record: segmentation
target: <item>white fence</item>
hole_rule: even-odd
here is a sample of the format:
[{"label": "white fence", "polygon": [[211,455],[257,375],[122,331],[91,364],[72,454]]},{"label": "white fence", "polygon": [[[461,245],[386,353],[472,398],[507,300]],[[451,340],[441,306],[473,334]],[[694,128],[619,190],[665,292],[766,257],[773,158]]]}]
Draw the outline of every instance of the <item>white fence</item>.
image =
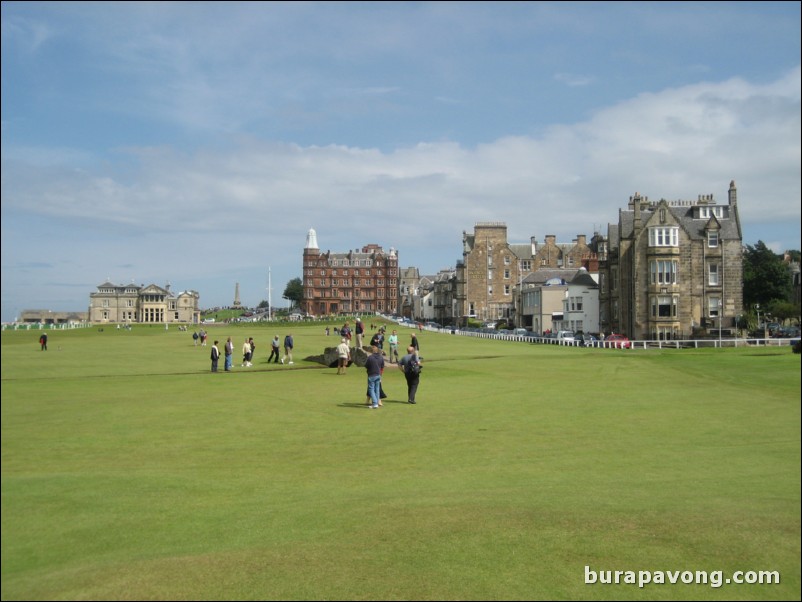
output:
[{"label": "white fence", "polygon": [[[723,338],[720,339],[654,340],[629,340],[630,349],[668,349],[726,347],[768,346],[789,346],[799,338]],[[601,348],[621,348],[621,341],[596,341],[582,345],[580,341],[568,341],[547,337],[539,336],[484,332],[454,330],[452,334],[482,338],[522,342],[536,344],[546,344],[577,347],[581,346]],[[448,332],[445,328],[442,332]]]}]

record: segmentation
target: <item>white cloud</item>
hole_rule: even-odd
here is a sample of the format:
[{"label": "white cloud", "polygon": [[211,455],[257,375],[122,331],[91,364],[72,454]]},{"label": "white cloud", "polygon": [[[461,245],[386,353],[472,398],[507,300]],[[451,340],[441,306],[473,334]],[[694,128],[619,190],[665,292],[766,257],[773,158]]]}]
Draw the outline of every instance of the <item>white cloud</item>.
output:
[{"label": "white cloud", "polygon": [[[539,137],[511,136],[469,148],[453,142],[426,142],[389,151],[336,145],[303,146],[246,138],[233,139],[227,148],[207,148],[186,154],[167,147],[124,149],[117,164],[94,164],[78,170],[38,160],[33,149],[4,148],[3,214],[81,222],[95,230],[122,233],[119,241],[82,239],[82,251],[75,260],[85,281],[90,265],[97,281],[125,260],[135,262],[131,269],[145,273],[148,265],[159,265],[166,248],[177,258],[164,277],[231,274],[231,265],[261,269],[284,262],[298,276],[301,249],[307,229],[315,227],[322,247],[340,251],[371,242],[399,248],[404,265],[415,264],[431,273],[461,258],[461,232],[480,220],[507,221],[512,242],[555,233],[562,242],[617,220],[618,211],[636,191],[654,198],[685,199],[711,193],[724,202],[730,179],[738,183],[742,222],[800,223],[800,69],[779,80],[763,85],[738,80],[692,85],[639,96],[602,110],[583,123],[552,127]],[[55,252],[47,240],[26,253],[26,262],[49,261]],[[6,233],[4,229],[4,273],[15,266],[6,260]],[[798,239],[775,244],[799,249]],[[40,149],[46,160],[54,152]]]}]

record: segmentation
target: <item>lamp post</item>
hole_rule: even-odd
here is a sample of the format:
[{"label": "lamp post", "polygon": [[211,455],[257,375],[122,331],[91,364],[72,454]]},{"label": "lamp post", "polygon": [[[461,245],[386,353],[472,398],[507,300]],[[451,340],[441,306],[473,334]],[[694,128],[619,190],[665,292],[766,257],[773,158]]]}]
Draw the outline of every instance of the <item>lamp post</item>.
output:
[{"label": "lamp post", "polygon": [[719,346],[721,349],[722,343],[722,319],[723,303],[721,299],[718,300],[719,316]]},{"label": "lamp post", "polygon": [[758,323],[757,325],[759,329],[760,327],[760,306],[759,304],[755,304],[755,308],[757,315]]}]

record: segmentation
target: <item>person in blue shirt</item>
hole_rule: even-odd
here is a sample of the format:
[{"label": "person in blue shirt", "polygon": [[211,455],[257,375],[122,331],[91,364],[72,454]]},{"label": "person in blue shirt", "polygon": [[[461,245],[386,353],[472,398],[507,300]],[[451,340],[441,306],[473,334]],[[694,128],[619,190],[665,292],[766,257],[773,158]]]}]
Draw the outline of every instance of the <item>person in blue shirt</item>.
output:
[{"label": "person in blue shirt", "polygon": [[284,347],[285,357],[281,361],[282,364],[287,364],[292,365],[293,363],[292,353],[294,345],[292,334],[287,334],[284,339]]}]

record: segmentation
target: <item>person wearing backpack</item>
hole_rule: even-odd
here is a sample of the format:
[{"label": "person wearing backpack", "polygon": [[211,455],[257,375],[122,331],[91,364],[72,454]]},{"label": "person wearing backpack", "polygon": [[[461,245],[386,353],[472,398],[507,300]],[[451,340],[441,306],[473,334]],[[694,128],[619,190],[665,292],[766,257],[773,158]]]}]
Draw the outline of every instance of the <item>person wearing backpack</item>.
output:
[{"label": "person wearing backpack", "polygon": [[420,377],[420,373],[422,369],[420,358],[417,354],[414,346],[410,345],[407,349],[407,354],[401,358],[398,367],[404,372],[408,389],[408,403],[413,404],[417,404],[415,399]]}]

